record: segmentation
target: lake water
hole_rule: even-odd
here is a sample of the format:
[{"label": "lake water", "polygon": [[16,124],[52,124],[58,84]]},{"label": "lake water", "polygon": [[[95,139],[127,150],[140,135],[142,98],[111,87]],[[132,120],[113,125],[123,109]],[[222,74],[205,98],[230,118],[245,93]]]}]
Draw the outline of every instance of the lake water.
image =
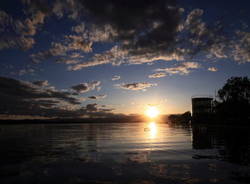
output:
[{"label": "lake water", "polygon": [[207,126],[188,126],[172,125],[154,122],[147,122],[143,123],[117,123],[73,124],[0,125],[0,184],[11,183],[73,183],[108,184],[112,183],[151,184],[157,183],[162,184],[166,184],[219,183],[231,184],[244,183],[250,183],[250,129],[245,127]]}]

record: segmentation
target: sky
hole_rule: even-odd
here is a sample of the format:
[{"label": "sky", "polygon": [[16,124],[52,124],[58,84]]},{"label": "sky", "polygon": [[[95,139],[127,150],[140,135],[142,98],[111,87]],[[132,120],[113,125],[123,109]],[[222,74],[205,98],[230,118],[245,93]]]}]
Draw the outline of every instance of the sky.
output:
[{"label": "sky", "polygon": [[191,97],[195,95],[214,95],[231,76],[250,76],[250,31],[249,27],[250,19],[249,13],[250,7],[250,2],[246,0],[233,1],[223,0],[219,1],[177,0],[54,0],[10,0],[0,2],[0,117],[8,117],[63,117],[67,118],[90,117],[106,117],[124,114],[140,114],[144,112],[146,107],[152,105],[157,106],[161,114],[182,113],[191,109]]}]

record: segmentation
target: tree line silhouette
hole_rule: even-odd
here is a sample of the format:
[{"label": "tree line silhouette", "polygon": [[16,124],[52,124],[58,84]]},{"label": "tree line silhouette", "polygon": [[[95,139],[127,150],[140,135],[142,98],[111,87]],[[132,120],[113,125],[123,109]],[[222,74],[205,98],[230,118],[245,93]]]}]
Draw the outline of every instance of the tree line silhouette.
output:
[{"label": "tree line silhouette", "polygon": [[228,79],[224,86],[218,91],[218,97],[214,102],[214,110],[217,118],[225,120],[230,122],[239,121],[249,122],[250,120],[250,79],[247,77],[230,77],[232,78]]}]

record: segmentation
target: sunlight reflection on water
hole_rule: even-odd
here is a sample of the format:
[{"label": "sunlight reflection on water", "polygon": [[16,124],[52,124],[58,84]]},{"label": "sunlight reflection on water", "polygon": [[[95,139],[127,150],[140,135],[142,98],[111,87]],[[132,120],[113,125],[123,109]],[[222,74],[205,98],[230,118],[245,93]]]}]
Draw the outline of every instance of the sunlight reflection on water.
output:
[{"label": "sunlight reflection on water", "polygon": [[151,122],[148,124],[149,132],[149,138],[151,139],[155,139],[157,136],[157,126],[155,122]]},{"label": "sunlight reflection on water", "polygon": [[[29,178],[36,179],[37,174],[41,178],[55,179],[55,171],[58,177],[62,175],[69,178],[78,177],[85,181],[86,178],[91,177],[95,179],[112,180],[121,176],[122,180],[129,177],[133,179],[146,177],[164,180],[162,183],[176,183],[175,181],[186,181],[183,183],[190,183],[196,179],[204,182],[201,183],[214,183],[215,180],[221,183],[231,183],[231,176],[225,179],[229,174],[234,172],[233,177],[241,177],[242,173],[238,172],[239,168],[247,170],[242,174],[249,173],[248,167],[241,167],[241,165],[232,165],[232,163],[242,164],[246,165],[250,163],[249,157],[250,143],[249,129],[239,128],[222,127],[170,125],[166,123],[150,122],[142,123],[112,123],[80,124],[20,125],[5,125],[1,126],[0,137],[0,182],[1,180],[1,174],[5,176],[11,184],[13,179],[12,174],[18,173],[13,180],[18,181],[22,178],[24,182]],[[172,178],[174,181],[167,181],[166,177]],[[241,135],[232,137],[233,134]],[[44,172],[40,172],[44,168]]]}]

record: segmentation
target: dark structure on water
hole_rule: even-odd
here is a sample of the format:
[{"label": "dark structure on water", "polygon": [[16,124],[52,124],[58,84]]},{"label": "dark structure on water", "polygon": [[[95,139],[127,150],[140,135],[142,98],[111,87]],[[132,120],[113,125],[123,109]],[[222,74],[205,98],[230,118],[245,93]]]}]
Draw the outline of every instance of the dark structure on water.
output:
[{"label": "dark structure on water", "polygon": [[202,123],[207,122],[212,119],[213,113],[213,97],[209,96],[193,96],[192,99],[192,122],[196,123],[200,122]]}]

